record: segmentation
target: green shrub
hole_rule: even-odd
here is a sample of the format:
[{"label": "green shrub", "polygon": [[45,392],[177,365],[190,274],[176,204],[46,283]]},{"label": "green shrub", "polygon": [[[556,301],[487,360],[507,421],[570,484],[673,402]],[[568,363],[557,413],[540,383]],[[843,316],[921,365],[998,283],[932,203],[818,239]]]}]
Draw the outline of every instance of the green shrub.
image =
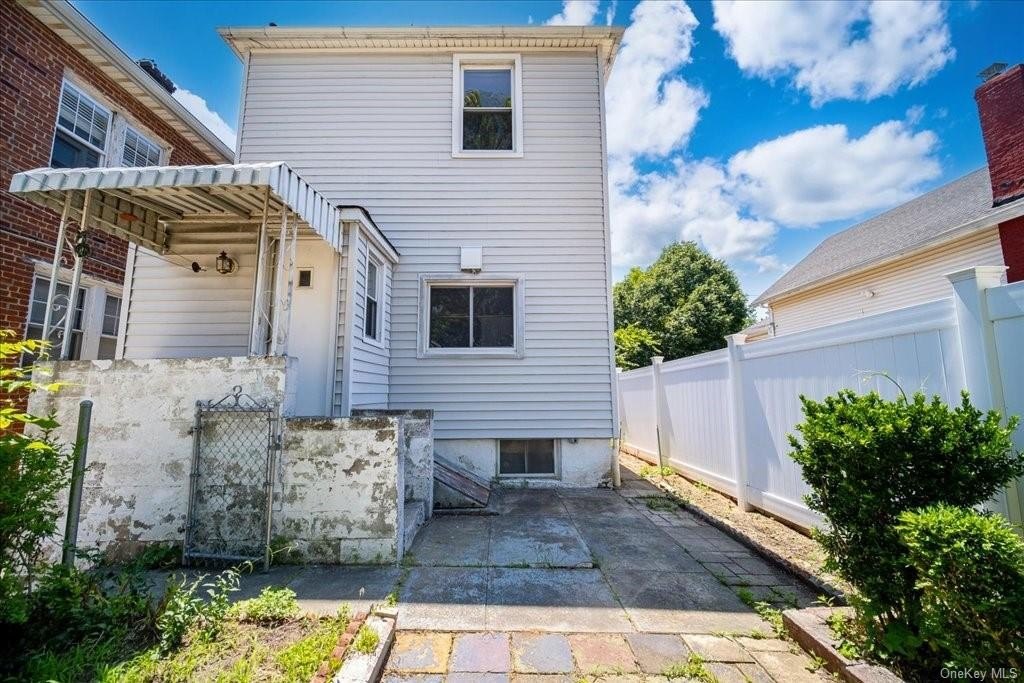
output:
[{"label": "green shrub", "polygon": [[873,392],[864,396],[845,390],[820,402],[801,397],[806,420],[797,426],[801,438],[790,437],[793,459],[802,466],[803,476],[813,491],[807,498],[808,506],[826,516],[829,527],[817,536],[827,556],[827,566],[852,584],[860,594],[856,604],[874,654],[914,663],[920,644],[920,590],[916,587],[917,575],[897,534],[896,523],[900,513],[938,503],[970,507],[989,499],[1009,480],[1024,472],[1024,458],[1012,450],[1010,437],[1017,423],[1015,418],[1004,428],[997,413],[983,414],[972,406],[965,392],[959,407],[947,407],[937,396],[929,401],[920,393],[890,401]]},{"label": "green shrub", "polygon": [[[24,624],[29,614],[29,591],[34,575],[43,562],[43,542],[57,533],[60,494],[69,483],[73,453],[52,440],[51,433],[58,424],[50,417],[29,415],[21,406],[25,398],[33,390],[57,391],[58,384],[37,384],[32,381],[32,367],[18,367],[22,353],[38,354],[45,351],[46,344],[37,340],[13,341],[14,332],[0,330],[0,625]],[[33,427],[32,434],[24,434],[25,427]]]},{"label": "green shrub", "polygon": [[375,651],[380,641],[380,636],[376,631],[364,623],[357,632],[355,637],[352,642],[352,646],[355,651],[364,654],[370,654]]},{"label": "green shrub", "polygon": [[271,586],[263,589],[258,597],[241,601],[232,606],[228,615],[238,621],[263,625],[276,625],[292,619],[298,615],[299,608],[294,591],[288,588]]},{"label": "green shrub", "polygon": [[947,666],[980,670],[1014,667],[1024,671],[1024,543],[1007,522],[999,517],[967,509],[938,505],[919,511],[902,513],[897,528],[900,538],[909,551],[909,558],[918,575],[917,586],[921,595],[921,635],[931,646],[940,650]]},{"label": "green shrub", "polygon": [[[219,635],[230,606],[229,594],[238,590],[241,571],[237,568],[229,568],[208,581],[205,574],[190,582],[187,577],[176,578],[169,583],[160,607],[156,625],[159,636],[159,649],[162,654],[170,653],[181,645],[187,635],[193,633],[203,640],[212,641]],[[205,599],[199,595],[201,587],[206,594]]]}]

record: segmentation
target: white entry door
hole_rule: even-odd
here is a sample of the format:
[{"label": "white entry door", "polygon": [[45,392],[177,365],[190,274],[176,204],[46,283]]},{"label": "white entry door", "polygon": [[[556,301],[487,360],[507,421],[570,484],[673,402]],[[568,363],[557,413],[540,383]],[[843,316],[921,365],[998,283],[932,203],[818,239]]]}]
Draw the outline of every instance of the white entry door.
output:
[{"label": "white entry door", "polygon": [[288,345],[288,355],[298,358],[297,381],[295,385],[295,414],[299,416],[330,416],[334,381],[330,375],[336,335],[335,309],[338,292],[337,253],[320,239],[298,242],[296,256],[296,271]]}]

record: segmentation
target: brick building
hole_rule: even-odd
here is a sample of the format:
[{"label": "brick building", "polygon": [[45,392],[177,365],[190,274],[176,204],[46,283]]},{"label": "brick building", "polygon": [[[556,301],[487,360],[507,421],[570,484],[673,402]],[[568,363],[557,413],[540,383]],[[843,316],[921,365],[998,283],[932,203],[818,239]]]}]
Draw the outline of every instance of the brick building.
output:
[{"label": "brick building", "polygon": [[[149,166],[153,165],[230,163],[234,153],[171,96],[172,85],[151,65],[148,71],[131,59],[68,3],[33,0],[0,0],[0,297],[0,329],[12,329],[22,336],[39,337],[58,229],[59,215],[8,193],[13,173],[42,167]],[[85,262],[81,288],[75,310],[71,358],[112,358],[116,342],[127,245],[119,239],[96,231],[88,235],[89,257]],[[55,316],[59,322],[66,306],[72,254],[65,245]],[[69,225],[69,235],[74,236],[74,224]]]}]

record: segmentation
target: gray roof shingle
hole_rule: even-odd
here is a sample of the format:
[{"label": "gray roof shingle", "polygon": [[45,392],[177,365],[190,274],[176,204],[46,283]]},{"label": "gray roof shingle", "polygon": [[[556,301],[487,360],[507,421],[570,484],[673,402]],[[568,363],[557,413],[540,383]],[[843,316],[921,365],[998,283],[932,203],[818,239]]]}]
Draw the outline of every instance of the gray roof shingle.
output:
[{"label": "gray roof shingle", "polygon": [[889,257],[924,246],[933,241],[954,236],[960,229],[997,211],[1001,213],[1010,205],[1024,205],[1023,199],[993,209],[988,167],[983,167],[962,177],[881,214],[828,237],[753,301],[757,305],[816,282],[872,265]]}]

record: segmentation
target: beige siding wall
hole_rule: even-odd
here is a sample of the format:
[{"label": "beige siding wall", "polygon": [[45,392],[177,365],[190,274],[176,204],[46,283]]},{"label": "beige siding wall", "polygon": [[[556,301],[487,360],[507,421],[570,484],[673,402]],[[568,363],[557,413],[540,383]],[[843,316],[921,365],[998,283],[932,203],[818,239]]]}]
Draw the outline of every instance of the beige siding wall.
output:
[{"label": "beige siding wall", "polygon": [[[1003,260],[997,227],[974,234],[829,283],[804,293],[773,301],[771,308],[777,336],[902,308],[951,296],[951,289],[946,274],[969,267],[981,265],[1003,265]],[[867,290],[875,294],[870,297],[864,296]]]},{"label": "beige siding wall", "polygon": [[[241,162],[284,160],[333,201],[365,206],[402,255],[394,272],[388,402],[391,408],[434,408],[438,438],[555,437],[609,437],[612,432],[612,381],[604,209],[605,193],[598,59],[595,51],[522,52],[524,157],[508,159],[456,159],[451,156],[452,96],[452,54],[311,52],[287,54],[260,53],[251,55],[240,143]],[[421,273],[458,273],[460,246],[484,247],[484,277],[490,274],[522,274],[525,278],[525,359],[417,359],[418,278]]]}]

